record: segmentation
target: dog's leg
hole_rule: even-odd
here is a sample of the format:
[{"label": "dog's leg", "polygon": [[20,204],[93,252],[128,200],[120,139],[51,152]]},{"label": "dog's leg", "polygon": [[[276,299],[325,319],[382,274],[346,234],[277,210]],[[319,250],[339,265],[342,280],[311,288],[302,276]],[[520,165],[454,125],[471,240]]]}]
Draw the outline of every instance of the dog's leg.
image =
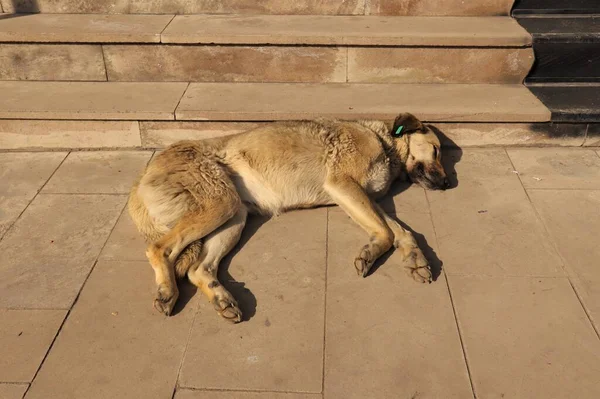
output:
[{"label": "dog's leg", "polygon": [[174,264],[181,251],[191,243],[204,237],[219,227],[232,217],[238,211],[239,203],[224,200],[220,202],[216,201],[208,206],[204,207],[205,211],[199,213],[192,211],[183,216],[173,229],[157,241],[148,246],[146,254],[154,270],[158,289],[154,305],[157,310],[166,315],[170,315],[178,296]]},{"label": "dog's leg", "polygon": [[393,233],[377,211],[373,203],[361,186],[354,181],[348,178],[338,178],[336,179],[328,178],[325,184],[325,189],[335,202],[358,224],[370,235],[370,242],[362,248],[354,263],[357,273],[361,276],[365,277],[376,260],[391,248],[393,241]]},{"label": "dog's leg", "polygon": [[427,260],[423,254],[411,232],[406,230],[395,220],[391,217],[377,204],[375,204],[377,211],[384,219],[387,224],[394,234],[394,246],[398,249],[402,256],[405,264],[405,271],[416,281],[422,283],[430,283],[432,279],[431,269]]},{"label": "dog's leg", "polygon": [[245,226],[247,215],[247,210],[243,205],[238,211],[235,216],[205,238],[200,259],[188,272],[188,279],[204,293],[220,315],[228,321],[236,323],[240,321],[242,314],[234,297],[222,286],[217,277],[217,273],[219,265],[224,256],[231,251],[238,242]]}]

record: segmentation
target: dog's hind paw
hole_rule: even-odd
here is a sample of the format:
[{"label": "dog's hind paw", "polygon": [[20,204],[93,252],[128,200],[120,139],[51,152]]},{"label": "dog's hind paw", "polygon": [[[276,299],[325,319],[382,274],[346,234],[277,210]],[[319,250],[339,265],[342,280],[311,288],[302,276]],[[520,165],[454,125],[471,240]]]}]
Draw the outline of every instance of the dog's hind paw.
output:
[{"label": "dog's hind paw", "polygon": [[242,319],[242,313],[238,306],[237,302],[232,298],[221,298],[215,297],[212,302],[215,309],[219,314],[222,317],[226,320],[233,323],[239,323]]},{"label": "dog's hind paw", "polygon": [[414,248],[410,253],[405,260],[405,269],[410,277],[417,282],[422,283],[432,283],[432,274],[431,269],[427,260],[419,248]]},{"label": "dog's hind paw", "polygon": [[170,290],[163,285],[158,288],[154,302],[154,308],[161,313],[167,316],[170,316],[172,312],[178,297],[178,292],[176,291]]}]

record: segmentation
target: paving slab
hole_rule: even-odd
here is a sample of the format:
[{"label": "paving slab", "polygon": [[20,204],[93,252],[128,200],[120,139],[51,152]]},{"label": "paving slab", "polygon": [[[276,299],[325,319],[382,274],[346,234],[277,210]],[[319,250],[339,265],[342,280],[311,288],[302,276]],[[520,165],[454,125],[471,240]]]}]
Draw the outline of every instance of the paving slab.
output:
[{"label": "paving slab", "polygon": [[[233,326],[229,325],[216,314],[212,306],[203,298],[180,374],[179,386],[186,388],[275,391],[311,393],[321,393],[322,381],[327,209],[315,209],[288,213],[264,223],[261,218],[251,218],[245,230],[242,249],[222,266],[221,281],[237,299],[245,318],[249,320]],[[232,278],[239,282],[228,282]]]},{"label": "paving slab", "polygon": [[129,0],[125,1],[105,0],[71,0],[67,2],[52,0],[38,0],[34,2],[15,2],[11,0],[0,0],[4,7],[5,12],[12,12],[16,9],[20,12],[67,13],[124,13],[158,14],[171,13],[175,14],[222,13],[274,14],[364,14],[364,0],[312,0],[303,2],[274,0],[263,0],[259,2],[252,0],[174,0],[166,2],[162,0]]},{"label": "paving slab", "polygon": [[126,207],[120,216],[103,249],[100,255],[99,259],[112,260],[137,261],[148,261],[145,253],[147,246],[143,237],[139,232],[129,214]]},{"label": "paving slab", "polygon": [[0,237],[2,237],[41,188],[63,160],[68,153],[0,153],[0,181],[2,181],[0,188]]},{"label": "paving slab", "polygon": [[83,148],[88,149],[111,148],[119,147],[124,148],[141,147],[139,124],[137,121],[65,121],[43,120],[0,120],[0,149],[74,149]]},{"label": "paving slab", "polygon": [[174,399],[317,399],[322,398],[321,394],[284,393],[270,392],[244,392],[226,391],[220,392],[183,389],[178,389]]},{"label": "paving slab", "polygon": [[447,172],[459,182],[455,188],[442,192],[426,191],[430,204],[441,254],[444,259],[446,273],[452,274],[469,274],[495,276],[560,276],[564,275],[561,261],[549,239],[512,166],[508,157],[503,149],[471,149],[463,151],[449,151],[444,158]]},{"label": "paving slab", "polygon": [[600,236],[600,190],[529,190],[529,195],[545,224],[559,252],[565,261],[571,280],[575,285],[584,305],[588,310],[598,330],[600,330],[600,270],[597,265],[600,258],[600,248],[597,243]]},{"label": "paving slab", "polygon": [[[191,83],[176,111],[176,120],[242,120],[246,121],[263,120],[311,119],[317,116],[348,119],[364,118],[394,119],[400,111],[410,112],[425,121],[512,122],[548,121],[551,113],[523,85],[445,84],[357,84],[333,83],[317,84],[255,83]],[[246,98],[253,98],[249,103]]]},{"label": "paving slab", "polygon": [[0,83],[0,92],[4,93],[0,100],[0,118],[11,119],[70,119],[143,120],[167,120],[174,119],[174,111],[186,88],[188,83],[176,83],[154,82],[147,83],[129,82],[28,82],[24,81],[16,82],[5,81]]},{"label": "paving slab", "polygon": [[39,14],[22,15],[18,17],[0,19],[0,42],[32,42],[45,43],[50,42],[73,43],[83,42],[92,43],[111,43],[115,42],[136,43],[160,43],[160,34],[171,20],[174,15],[110,15],[88,14],[59,14],[41,13]]},{"label": "paving slab", "polygon": [[188,303],[174,316],[168,318],[159,314],[153,309],[152,300],[155,288],[152,270],[146,262],[114,262],[102,261],[97,264],[45,362],[28,392],[28,399],[39,398],[114,398],[118,397],[167,399],[173,396],[177,374],[188,338],[196,307],[196,302]]},{"label": "paving slab", "polygon": [[348,82],[383,83],[489,83],[520,84],[526,77],[533,64],[534,54],[532,48],[459,48],[437,47],[433,48],[421,47],[360,47],[348,49]]},{"label": "paving slab", "polygon": [[[354,257],[368,240],[367,234],[344,213],[330,212],[328,234],[327,313],[325,376],[325,398],[359,398],[424,397],[471,398],[472,394],[447,286],[443,276],[431,285],[418,284],[405,274],[399,253],[393,253],[367,278],[357,277],[353,264]],[[429,214],[406,212],[402,209],[397,213],[400,220],[417,232],[421,247],[429,258],[435,261],[435,238]]]},{"label": "paving slab", "polygon": [[177,121],[171,122],[161,122],[147,121],[140,123],[142,146],[148,148],[163,148],[180,140],[199,140],[223,136],[240,133],[261,126],[261,123],[231,122],[181,122]]},{"label": "paving slab", "polygon": [[21,217],[0,243],[0,289],[4,293],[0,298],[0,307],[57,308],[65,309],[70,307],[84,282],[125,204],[126,197],[119,195],[49,195],[38,195]]},{"label": "paving slab", "polygon": [[450,285],[476,395],[481,398],[597,398],[600,394],[598,376],[600,372],[600,343],[567,278],[530,278],[524,277],[502,278],[490,278],[478,276],[449,276]]},{"label": "paving slab", "polygon": [[527,189],[538,188],[565,189],[600,189],[600,158],[593,150],[576,148],[566,149],[548,148],[544,149],[509,149],[508,153],[515,167],[519,172],[523,185]]},{"label": "paving slab", "polygon": [[42,80],[65,81],[107,81],[102,52],[101,45],[59,45],[19,44],[0,44],[0,80]]},{"label": "paving slab", "polygon": [[236,46],[119,45],[103,45],[109,81],[165,81],[226,82],[346,82],[346,49],[330,47]]},{"label": "paving slab", "polygon": [[6,384],[0,383],[0,397],[7,399],[22,399],[24,395],[28,388],[28,384]]},{"label": "paving slab", "polygon": [[43,189],[42,193],[75,193],[98,194],[102,193],[115,194],[128,194],[134,181],[145,168],[152,155],[151,151],[86,151],[84,152],[71,152]]},{"label": "paving slab", "polygon": [[509,15],[514,2],[514,0],[482,0],[475,2],[466,2],[463,0],[368,0],[368,5],[367,14],[380,15],[450,15],[473,16],[486,16]]},{"label": "paving slab", "polygon": [[[67,312],[63,310],[14,310],[0,309],[0,382],[30,382],[34,377],[57,333],[65,317]],[[13,386],[12,394],[6,385],[0,384],[0,397],[21,397],[15,395],[19,392],[25,393],[26,385]],[[2,396],[3,388],[7,392],[6,396]]]},{"label": "paving slab", "polygon": [[515,21],[508,17],[400,17],[370,16],[325,16],[313,15],[309,16],[287,15],[283,16],[265,15],[225,15],[221,16],[209,15],[177,15],[164,31],[161,37],[162,43],[243,44],[333,45],[398,46],[525,46],[531,45],[531,36]]}]

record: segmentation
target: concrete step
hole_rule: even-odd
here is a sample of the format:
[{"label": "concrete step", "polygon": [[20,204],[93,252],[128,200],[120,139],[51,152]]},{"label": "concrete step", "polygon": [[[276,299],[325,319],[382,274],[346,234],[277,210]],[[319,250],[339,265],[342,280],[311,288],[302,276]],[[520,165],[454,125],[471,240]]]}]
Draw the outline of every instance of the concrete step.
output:
[{"label": "concrete step", "polygon": [[372,118],[387,119],[395,117],[399,112],[411,112],[428,121],[495,122],[536,122],[549,120],[550,112],[523,85],[447,84],[363,84],[341,83],[317,84],[239,83],[178,83],[55,82],[0,82],[0,119],[130,120],[173,120],[264,121],[314,118],[319,116],[341,118]]},{"label": "concrete step", "polygon": [[510,17],[428,17],[266,16],[226,16],[204,15],[185,16],[145,15],[62,15],[39,14],[0,19],[0,80],[101,81],[278,82],[365,82],[388,83],[522,83],[534,61],[530,35]]},{"label": "concrete step", "polygon": [[460,16],[485,16],[508,15],[514,0],[481,0],[466,2],[462,0],[328,0],[324,1],[312,0],[306,1],[284,0],[173,0],[167,1],[153,0],[0,0],[0,4],[4,12],[40,13],[104,13],[127,14],[196,14],[200,13],[221,14],[292,14],[315,15],[321,14],[336,15],[435,15]]}]

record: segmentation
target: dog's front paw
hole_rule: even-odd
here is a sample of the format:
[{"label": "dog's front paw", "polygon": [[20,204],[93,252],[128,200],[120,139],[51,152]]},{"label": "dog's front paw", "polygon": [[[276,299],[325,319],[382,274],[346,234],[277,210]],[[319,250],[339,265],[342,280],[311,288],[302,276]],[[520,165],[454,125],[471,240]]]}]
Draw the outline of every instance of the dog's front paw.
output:
[{"label": "dog's front paw", "polygon": [[423,283],[431,283],[432,279],[432,275],[431,268],[427,260],[419,248],[413,248],[405,259],[404,261],[405,265],[405,269],[408,275],[413,278],[416,282]]},{"label": "dog's front paw", "polygon": [[167,316],[170,316],[178,297],[178,291],[170,289],[163,284],[161,284],[158,288],[154,302],[154,308],[161,313]]},{"label": "dog's front paw", "polygon": [[233,323],[239,323],[242,319],[242,313],[238,306],[237,302],[231,297],[223,297],[215,296],[212,302],[215,309],[219,314],[222,317],[226,320]]},{"label": "dog's front paw", "polygon": [[354,265],[359,276],[366,277],[374,262],[370,249],[369,245],[366,245],[361,251],[361,252],[354,262]]}]

